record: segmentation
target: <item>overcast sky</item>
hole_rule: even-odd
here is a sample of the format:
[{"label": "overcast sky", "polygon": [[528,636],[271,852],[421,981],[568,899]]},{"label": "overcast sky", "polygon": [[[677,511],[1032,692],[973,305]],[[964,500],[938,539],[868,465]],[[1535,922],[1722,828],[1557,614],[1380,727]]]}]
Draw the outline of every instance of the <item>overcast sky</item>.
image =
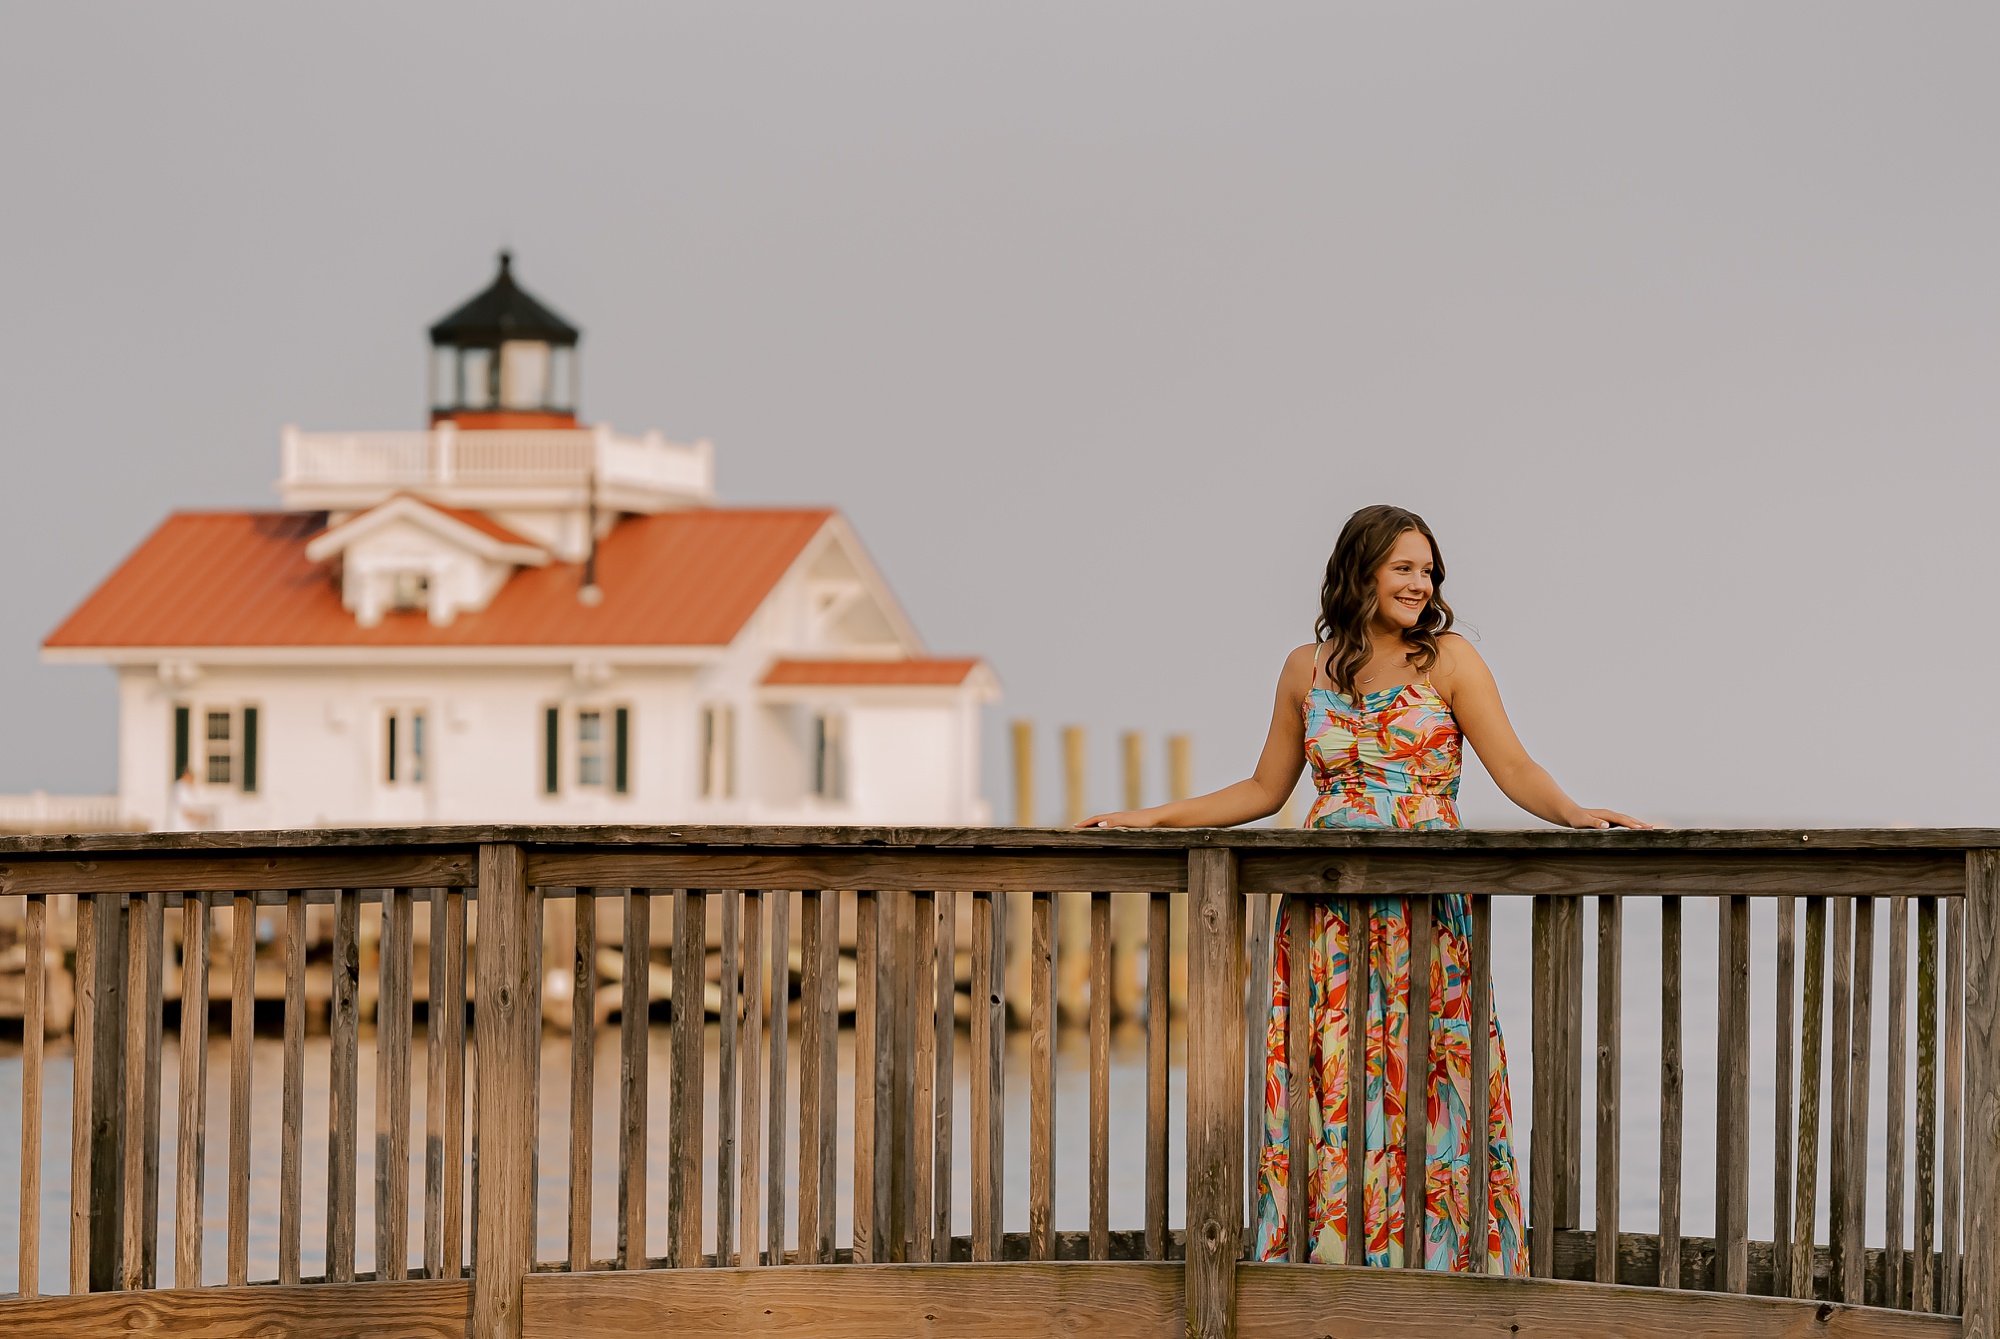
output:
[{"label": "overcast sky", "polygon": [[[988,790],[1005,818],[1004,720],[1041,724],[1050,818],[1056,725],[1091,727],[1095,806],[1115,802],[1113,734],[1128,727],[1159,735],[1192,732],[1202,785],[1234,780],[1254,760],[1285,651],[1310,637],[1318,577],[1340,522],[1357,505],[1390,500],[1425,513],[1443,540],[1451,600],[1493,666],[1528,745],[1579,798],[1671,821],[1990,824],[2000,821],[1993,692],[2000,197],[1996,12],[1986,5],[1036,5],[993,5],[25,6],[0,10],[0,455],[7,485],[0,541],[0,790],[109,791],[115,784],[114,699],[107,670],[38,665],[37,643],[171,508],[272,506],[280,427],[394,429],[423,421],[425,325],[484,284],[504,243],[526,285],[582,327],[586,416],[715,442],[725,502],[835,504],[849,513],[934,650],[989,656],[1007,692],[989,719]],[[1475,777],[1468,822],[1531,823]]]}]

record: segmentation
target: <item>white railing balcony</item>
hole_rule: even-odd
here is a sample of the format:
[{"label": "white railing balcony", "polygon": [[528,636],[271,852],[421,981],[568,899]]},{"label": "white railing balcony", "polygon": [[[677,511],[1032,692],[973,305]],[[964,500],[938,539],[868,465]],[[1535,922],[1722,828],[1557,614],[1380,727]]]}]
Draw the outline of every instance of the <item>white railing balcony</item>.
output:
[{"label": "white railing balcony", "polygon": [[444,422],[427,431],[308,433],[288,426],[283,433],[282,474],[277,486],[288,507],[345,509],[368,506],[397,491],[418,491],[444,502],[475,506],[572,506],[586,503],[594,491],[603,506],[646,512],[707,503],[713,498],[713,454],[710,442],[672,443],[656,432],[637,437],[620,436],[607,427],[535,430],[463,430]]},{"label": "white railing balcony", "polygon": [[118,795],[53,795],[43,791],[35,791],[25,794],[0,795],[0,833],[88,833],[129,831],[141,826],[125,820]]}]

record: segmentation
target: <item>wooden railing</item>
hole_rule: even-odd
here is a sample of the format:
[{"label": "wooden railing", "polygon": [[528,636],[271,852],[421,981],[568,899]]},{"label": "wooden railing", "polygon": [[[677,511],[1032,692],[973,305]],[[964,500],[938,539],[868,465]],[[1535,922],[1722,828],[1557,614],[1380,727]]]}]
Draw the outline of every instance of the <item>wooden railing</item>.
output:
[{"label": "wooden railing", "polygon": [[[1690,1334],[2000,1335],[2000,832],[1395,833],[488,828],[0,839],[0,894],[26,898],[26,962],[42,962],[50,898],[77,897],[67,1296],[38,1297],[44,1055],[39,975],[31,972],[23,1038],[19,1297],[0,1302],[0,1333],[82,1335],[147,1327],[206,1334],[864,1334]],[[1419,927],[1454,893],[1471,897],[1473,979],[1487,974],[1496,905],[1526,899],[1531,922],[1532,1075],[1526,1170],[1532,1280],[1246,1261],[1273,899],[1405,898]],[[1111,1111],[1110,896],[1149,895],[1149,964],[1166,964],[1170,898],[1188,898],[1184,1232],[1170,1224],[1168,972],[1149,967],[1144,1111]],[[1087,1227],[1061,1233],[1054,1214],[1056,889],[1090,893],[1090,973]],[[1715,1086],[1715,1237],[1681,1234],[1685,1165],[1683,919],[1689,897],[1718,908]],[[1005,897],[1031,897],[1028,1142],[1026,1232],[1002,1221]],[[332,917],[324,1268],[303,1278],[307,909]],[[537,1253],[544,984],[552,967],[571,982],[566,1250],[558,1260]],[[230,971],[226,1220],[207,1230],[207,1009],[180,1010],[177,1092],[162,1093],[162,973],[179,970],[182,1001],[208,999],[207,973]],[[1625,905],[1660,901],[1660,1113],[1622,1106]],[[1773,1241],[1749,1240],[1752,974],[1773,973]],[[285,959],[280,1120],[258,1126],[252,1111],[253,944],[262,907],[275,922]],[[363,906],[380,922],[374,1038],[374,1271],[356,1270]],[[593,1147],[600,933],[616,926],[620,1081],[615,1152]],[[1582,1229],[1586,898],[1596,915],[1595,1228]],[[276,1278],[250,1280],[252,1155],[278,1144]],[[1115,1127],[1143,1133],[1144,1221],[1114,1231],[1108,1189]],[[1657,1138],[1661,1173],[1657,1223],[1620,1222],[1621,1150]],[[421,1212],[411,1213],[413,984],[426,993]],[[648,1111],[648,1007],[663,992],[673,999],[668,1111]],[[175,1110],[172,1282],[160,1276],[161,1117]],[[618,1164],[615,1253],[593,1255],[592,1170]],[[851,1010],[852,1135],[841,1148],[838,1031]],[[647,1219],[648,1153],[667,1153],[665,1232]],[[852,1170],[850,1240],[835,1242],[841,1152]],[[1750,900],[1775,899],[1775,944],[1752,944]],[[970,1167],[970,1233],[954,1236],[954,1169]],[[1868,1205],[1867,1154],[1883,1148],[1889,1202]],[[201,1287],[211,1236],[223,1247],[225,1284]],[[653,963],[654,913],[671,917],[667,962]],[[1885,1009],[1872,979],[1878,936],[1888,941]],[[1826,1241],[1816,1231],[1822,1156],[1831,1193]],[[181,963],[166,962],[166,916],[182,918]],[[1410,1028],[1412,1073],[1428,1072],[1423,1022]],[[212,928],[227,917],[231,959],[211,964]],[[1410,1016],[1429,1020],[1428,973],[1417,972]],[[954,1023],[964,940],[969,1031]],[[1881,1124],[1868,1101],[1878,1065],[1888,1080]],[[1473,1047],[1473,1093],[1485,1102],[1485,1047]],[[1483,1035],[1487,992],[1475,989],[1471,1036]],[[969,1085],[954,1083],[960,1041],[969,1046]],[[845,943],[853,960],[851,1005],[841,998]],[[713,994],[715,1086],[703,998]],[[970,1147],[954,1147],[961,1093]],[[1421,1194],[1404,1230],[1422,1233]]]}]

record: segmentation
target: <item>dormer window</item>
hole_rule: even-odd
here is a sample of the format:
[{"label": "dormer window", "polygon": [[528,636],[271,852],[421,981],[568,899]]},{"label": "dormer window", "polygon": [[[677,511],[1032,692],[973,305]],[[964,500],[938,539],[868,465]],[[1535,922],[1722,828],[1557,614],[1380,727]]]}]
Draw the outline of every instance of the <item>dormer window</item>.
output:
[{"label": "dormer window", "polygon": [[392,609],[401,612],[421,611],[428,607],[430,595],[430,580],[427,573],[414,571],[399,571],[392,575]]}]

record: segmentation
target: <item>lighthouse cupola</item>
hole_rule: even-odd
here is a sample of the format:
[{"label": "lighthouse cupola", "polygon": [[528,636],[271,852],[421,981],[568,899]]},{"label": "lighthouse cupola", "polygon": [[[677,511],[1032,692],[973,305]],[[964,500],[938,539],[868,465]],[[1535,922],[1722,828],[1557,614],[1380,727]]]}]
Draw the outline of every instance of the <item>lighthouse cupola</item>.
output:
[{"label": "lighthouse cupola", "polygon": [[500,252],[498,274],[484,290],[429,328],[432,349],[431,422],[450,421],[465,429],[572,428],[576,426],[578,375],[576,356],[580,331],[523,289],[513,277],[510,252]]}]

